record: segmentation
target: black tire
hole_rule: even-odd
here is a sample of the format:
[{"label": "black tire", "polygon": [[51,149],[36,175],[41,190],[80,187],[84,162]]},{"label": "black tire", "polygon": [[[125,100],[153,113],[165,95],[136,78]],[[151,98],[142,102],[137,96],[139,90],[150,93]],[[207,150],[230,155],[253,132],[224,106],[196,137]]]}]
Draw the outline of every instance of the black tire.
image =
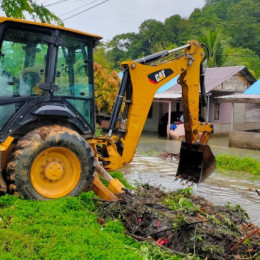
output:
[{"label": "black tire", "polygon": [[[33,185],[32,176],[43,174],[41,178],[50,182],[50,186],[54,187],[55,191],[58,189],[62,190],[64,186],[64,192],[66,192],[66,186],[71,185],[67,183],[64,185],[55,187],[56,183],[62,179],[62,176],[59,180],[55,180],[46,178],[46,169],[49,164],[55,163],[59,165],[62,161],[57,157],[60,162],[56,162],[52,155],[50,155],[53,161],[46,160],[46,165],[40,166],[44,168],[41,172],[40,167],[33,167],[34,171],[31,170],[34,162],[41,159],[42,154],[48,154],[48,152],[44,152],[54,149],[69,152],[73,156],[68,160],[74,160],[72,158],[78,162],[77,172],[78,176],[75,180],[75,183],[69,193],[61,196],[57,195],[56,197],[71,196],[76,196],[83,192],[91,189],[93,183],[95,167],[94,160],[94,156],[92,151],[88,144],[83,137],[73,130],[62,126],[54,125],[50,126],[41,127],[30,132],[19,140],[11,156],[7,166],[7,177],[9,185],[9,193],[22,195],[24,197],[30,199],[44,200],[54,198],[48,195],[46,196],[37,190]],[[70,181],[70,175],[68,175],[69,170],[65,170],[62,174],[67,176],[66,178]],[[70,167],[66,167],[68,164],[61,168],[73,169]],[[54,168],[54,172],[56,173],[57,168]]]}]

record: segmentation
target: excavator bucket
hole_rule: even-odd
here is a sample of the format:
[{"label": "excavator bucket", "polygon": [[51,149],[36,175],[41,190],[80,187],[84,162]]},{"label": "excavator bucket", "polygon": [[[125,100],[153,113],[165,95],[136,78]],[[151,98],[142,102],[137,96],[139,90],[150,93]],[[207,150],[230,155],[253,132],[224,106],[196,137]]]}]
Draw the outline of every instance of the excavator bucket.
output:
[{"label": "excavator bucket", "polygon": [[216,166],[216,162],[215,157],[212,152],[209,146],[196,143],[195,144],[191,144],[184,142],[182,142],[180,153],[180,159],[177,172],[176,177],[196,183],[202,182],[208,178],[214,170]]}]

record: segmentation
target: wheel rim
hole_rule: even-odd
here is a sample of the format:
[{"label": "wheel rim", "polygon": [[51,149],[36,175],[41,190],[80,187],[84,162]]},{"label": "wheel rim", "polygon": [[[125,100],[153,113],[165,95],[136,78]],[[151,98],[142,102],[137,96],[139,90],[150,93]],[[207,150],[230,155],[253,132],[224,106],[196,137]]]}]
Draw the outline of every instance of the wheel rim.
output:
[{"label": "wheel rim", "polygon": [[78,183],[80,179],[81,175],[81,165],[80,161],[75,154],[70,150],[66,148],[62,147],[53,147],[45,150],[38,155],[35,159],[33,163],[30,171],[30,175],[31,183],[36,192],[43,196],[47,198],[57,198],[65,196],[69,194],[74,190]]}]

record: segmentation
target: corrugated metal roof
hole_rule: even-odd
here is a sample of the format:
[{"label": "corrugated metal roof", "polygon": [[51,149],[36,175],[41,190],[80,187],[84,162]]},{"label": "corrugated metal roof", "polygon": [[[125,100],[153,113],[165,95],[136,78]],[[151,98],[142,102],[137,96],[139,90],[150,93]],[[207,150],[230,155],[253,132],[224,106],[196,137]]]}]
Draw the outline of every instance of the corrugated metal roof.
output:
[{"label": "corrugated metal roof", "polygon": [[[231,67],[225,67],[207,68],[205,71],[205,84],[206,92],[210,92],[210,91],[214,90],[214,88],[221,84],[230,78],[234,75],[242,71],[244,71],[243,76],[248,77],[247,80],[252,84],[255,80],[252,76],[247,70],[244,66],[233,66]],[[181,92],[181,86],[178,84],[176,84],[170,88],[163,93],[176,93]],[[157,94],[155,96],[157,99]]]},{"label": "corrugated metal roof", "polygon": [[159,88],[156,93],[162,93],[164,92],[176,84],[177,84],[177,80],[179,76],[176,76],[176,77],[172,79]]},{"label": "corrugated metal roof", "polygon": [[244,94],[249,95],[260,95],[260,79],[258,80],[245,91]]},{"label": "corrugated metal roof", "polygon": [[208,92],[212,90],[216,87],[224,82],[245,68],[244,66],[234,66],[232,67],[226,67],[208,68],[206,69],[205,78],[205,82],[206,92]]}]

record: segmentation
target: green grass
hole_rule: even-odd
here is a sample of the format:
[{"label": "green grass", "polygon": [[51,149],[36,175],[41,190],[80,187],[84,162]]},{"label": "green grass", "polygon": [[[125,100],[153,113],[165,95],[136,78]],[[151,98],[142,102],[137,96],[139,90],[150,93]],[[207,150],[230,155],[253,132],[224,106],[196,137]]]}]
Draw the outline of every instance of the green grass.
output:
[{"label": "green grass", "polygon": [[97,221],[96,204],[92,198],[95,197],[94,192],[82,193],[79,197],[69,197],[53,200],[42,201],[26,200],[14,196],[6,195],[0,198],[0,260],[31,259],[135,259],[170,259],[175,260],[181,258],[172,254],[170,251],[164,251],[154,245],[143,243],[139,243],[130,237],[124,234],[124,228],[121,222],[116,220],[107,221],[102,227]]},{"label": "green grass", "polygon": [[31,201],[20,199],[7,195],[0,198],[0,259],[102,259],[143,259],[142,255],[139,251],[141,246],[131,238],[124,235],[124,226],[118,221],[109,221],[103,226],[97,223],[97,216],[95,212],[95,203],[91,198],[94,196],[92,192],[83,194],[79,197],[70,197],[54,200],[50,200],[41,202],[37,201]]},{"label": "green grass", "polygon": [[252,174],[255,175],[259,175],[260,177],[260,162],[255,159],[247,157],[231,156],[233,155],[222,154],[224,155],[216,155],[216,162],[217,160],[216,169],[221,172],[222,172],[226,170],[235,171],[239,171]]}]

